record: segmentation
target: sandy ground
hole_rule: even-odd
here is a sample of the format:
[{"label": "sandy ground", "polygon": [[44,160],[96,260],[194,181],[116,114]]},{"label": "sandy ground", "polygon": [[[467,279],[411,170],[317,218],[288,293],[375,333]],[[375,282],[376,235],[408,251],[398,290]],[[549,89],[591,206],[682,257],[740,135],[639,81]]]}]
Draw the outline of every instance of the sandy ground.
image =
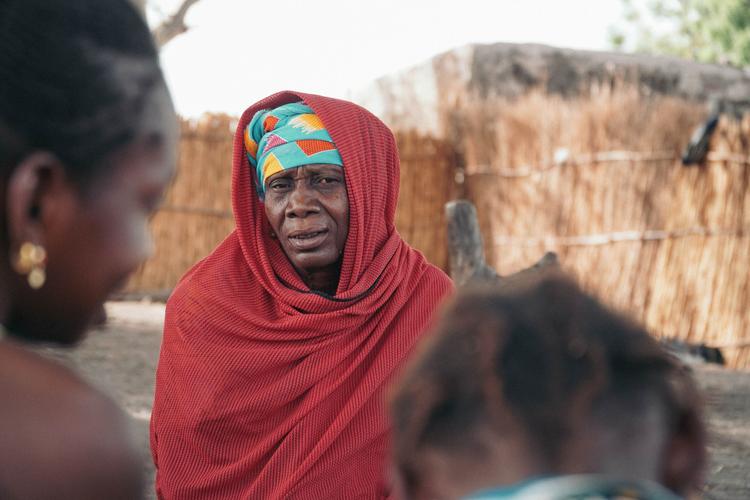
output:
[{"label": "sandy ground", "polygon": [[[96,330],[75,350],[45,348],[41,351],[72,366],[86,378],[109,394],[121,405],[132,418],[134,430],[143,453],[143,463],[149,479],[147,498],[153,498],[153,475],[148,442],[148,423],[152,402],[155,370],[161,339],[164,305],[132,302],[114,302],[107,305],[109,320],[107,325]],[[740,373],[703,365],[695,365],[696,376],[706,395],[708,417],[710,428],[710,449],[711,457],[704,499],[735,499],[750,498],[750,373]]]}]

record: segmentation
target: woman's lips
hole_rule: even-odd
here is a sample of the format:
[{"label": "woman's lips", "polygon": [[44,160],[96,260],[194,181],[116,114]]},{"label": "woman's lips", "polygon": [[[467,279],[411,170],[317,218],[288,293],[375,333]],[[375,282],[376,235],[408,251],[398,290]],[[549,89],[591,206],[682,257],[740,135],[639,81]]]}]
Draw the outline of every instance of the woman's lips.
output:
[{"label": "woman's lips", "polygon": [[288,240],[293,248],[299,251],[307,251],[312,250],[320,246],[327,238],[329,231],[325,227],[320,229],[317,229],[301,231],[295,231],[289,234]]}]

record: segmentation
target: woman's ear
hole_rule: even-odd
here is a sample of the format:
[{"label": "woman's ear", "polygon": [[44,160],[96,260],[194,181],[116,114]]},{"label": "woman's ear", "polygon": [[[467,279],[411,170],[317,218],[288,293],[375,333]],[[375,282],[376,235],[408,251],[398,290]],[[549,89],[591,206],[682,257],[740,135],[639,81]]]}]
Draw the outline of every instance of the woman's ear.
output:
[{"label": "woman's ear", "polygon": [[64,220],[70,220],[75,209],[75,188],[69,180],[63,165],[54,155],[44,152],[34,152],[23,159],[10,174],[6,187],[6,207],[9,250],[11,259],[23,243],[30,243],[44,247],[47,245],[47,232]]}]

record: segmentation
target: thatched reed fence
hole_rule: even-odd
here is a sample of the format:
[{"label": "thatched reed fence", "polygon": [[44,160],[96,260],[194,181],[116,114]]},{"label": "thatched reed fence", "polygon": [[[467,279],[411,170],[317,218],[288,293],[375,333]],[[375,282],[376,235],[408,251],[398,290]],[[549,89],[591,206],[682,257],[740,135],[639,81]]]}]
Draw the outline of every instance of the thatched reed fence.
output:
[{"label": "thatched reed fence", "polygon": [[464,161],[464,195],[476,204],[485,239],[488,262],[504,275],[534,263],[546,251],[558,252],[562,265],[578,276],[582,284],[609,303],[633,314],[658,335],[723,347],[730,366],[750,368],[750,228],[750,115],[740,122],[724,117],[713,137],[707,160],[700,166],[686,167],[678,160],[692,132],[705,118],[704,107],[667,97],[644,98],[635,91],[602,91],[583,98],[569,100],[537,94],[471,112],[472,121],[460,124],[467,132],[459,143]]},{"label": "thatched reed fence", "polygon": [[[182,134],[176,176],[166,195],[163,206],[155,215],[151,224],[156,246],[154,255],[132,276],[125,293],[137,296],[147,295],[165,298],[183,274],[195,263],[210,253],[234,228],[230,194],[232,142],[236,119],[223,115],[208,115],[198,122],[182,121]],[[402,160],[401,191],[396,223],[400,234],[414,246],[424,251],[431,262],[447,270],[446,226],[443,211],[444,202],[452,198],[454,167],[450,148],[444,142],[412,133],[403,133],[397,137]]]},{"label": "thatched reed fence", "polygon": [[402,237],[413,246],[423,252],[430,262],[448,271],[447,226],[444,211],[445,203],[456,197],[458,193],[455,182],[456,165],[455,149],[445,142],[415,133],[404,132],[396,134],[401,163],[400,191],[396,219],[396,226]]},{"label": "thatched reed fence", "polygon": [[[707,160],[700,166],[684,167],[678,159],[694,128],[705,119],[705,107],[670,97],[646,97],[634,90],[602,90],[580,97],[567,99],[535,93],[514,100],[500,101],[458,114],[451,141],[443,141],[400,130],[397,135],[402,161],[401,193],[396,224],[403,237],[444,270],[448,265],[443,204],[456,197],[467,198],[477,206],[488,262],[504,275],[530,265],[547,251],[556,251],[564,268],[576,274],[586,287],[614,306],[632,313],[658,335],[721,347],[731,367],[750,368],[750,193],[750,116],[741,121],[723,118],[713,137]],[[156,254],[129,283],[130,292],[165,294],[192,264],[210,252],[233,228],[230,199],[231,118],[215,117],[193,124],[184,123],[178,176],[153,224],[157,243]]]},{"label": "thatched reed fence", "polygon": [[155,253],[130,280],[126,292],[161,297],[166,297],[182,275],[196,262],[210,253],[233,229],[234,221],[231,210],[230,186],[231,181],[232,127],[234,121],[229,116],[205,116],[197,124],[185,121],[181,124],[182,132],[176,177],[167,192],[162,208],[155,214],[151,225],[155,243]]}]

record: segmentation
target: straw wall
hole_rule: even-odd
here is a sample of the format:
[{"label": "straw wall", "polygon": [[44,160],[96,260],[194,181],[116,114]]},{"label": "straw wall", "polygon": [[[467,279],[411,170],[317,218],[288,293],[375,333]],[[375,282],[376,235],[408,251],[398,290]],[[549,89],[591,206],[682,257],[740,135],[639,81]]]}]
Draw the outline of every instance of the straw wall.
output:
[{"label": "straw wall", "polygon": [[447,228],[444,212],[445,203],[455,196],[455,174],[453,149],[444,142],[414,133],[399,133],[397,139],[401,163],[400,190],[396,221],[397,228],[402,237],[414,247],[422,251],[430,262],[448,271]]},{"label": "straw wall", "polygon": [[476,111],[464,125],[468,133],[460,143],[466,162],[466,195],[477,205],[490,263],[504,275],[531,264],[546,251],[557,251],[563,266],[576,274],[585,286],[609,303],[640,318],[655,334],[723,347],[730,365],[750,368],[750,287],[747,282],[750,275],[750,116],[740,123],[724,118],[713,138],[708,160],[702,166],[684,167],[678,158],[694,127],[704,120],[703,108],[671,98],[642,98],[634,91],[613,93],[601,90],[586,98],[568,100],[536,94]]},{"label": "straw wall", "polygon": [[[396,226],[404,238],[442,268],[448,267],[443,204],[454,197],[466,197],[477,205],[489,263],[505,275],[533,263],[546,251],[557,251],[563,266],[577,274],[585,286],[607,302],[640,318],[656,334],[722,347],[731,366],[750,367],[750,192],[750,116],[739,122],[724,118],[714,134],[708,159],[702,166],[684,167],[678,159],[693,130],[705,117],[704,107],[667,97],[644,97],[635,90],[596,90],[584,97],[568,99],[533,93],[513,101],[497,101],[454,113],[453,140],[449,143],[409,132],[396,133],[402,160],[401,190]],[[206,255],[233,229],[230,196],[232,121],[229,117],[209,117],[198,123],[184,123],[177,177],[153,223],[157,251],[130,282],[128,291],[140,294],[168,293],[188,267]]]},{"label": "straw wall", "polygon": [[162,208],[154,215],[151,226],[155,243],[155,253],[136,273],[129,282],[126,292],[166,296],[184,273],[196,262],[210,253],[234,228],[230,197],[232,136],[233,119],[226,116],[206,116],[198,123],[182,122],[182,131],[176,176],[167,192]]},{"label": "straw wall", "polygon": [[[156,246],[154,256],[145,263],[131,279],[126,292],[135,295],[167,296],[182,275],[196,262],[210,253],[234,228],[230,197],[232,140],[235,120],[226,116],[207,116],[197,123],[183,122],[177,173],[172,185],[167,193],[164,204],[154,217],[151,225]],[[405,240],[424,252],[428,260],[443,268],[447,268],[446,228],[442,207],[450,199],[453,182],[453,168],[452,159],[445,144],[437,140],[410,133],[397,136],[402,162],[400,190],[401,194],[396,217],[397,229]]]}]

